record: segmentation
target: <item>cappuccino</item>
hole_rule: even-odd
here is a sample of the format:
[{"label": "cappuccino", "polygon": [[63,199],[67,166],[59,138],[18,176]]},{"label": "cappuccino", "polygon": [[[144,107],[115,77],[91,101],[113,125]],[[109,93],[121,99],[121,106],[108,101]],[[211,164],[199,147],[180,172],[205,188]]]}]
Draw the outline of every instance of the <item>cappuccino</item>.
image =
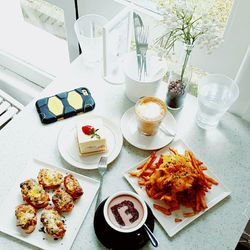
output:
[{"label": "cappuccino", "polygon": [[147,216],[147,212],[145,204],[137,195],[130,192],[123,192],[109,198],[106,202],[104,208],[104,215],[106,220],[111,227],[118,231],[123,232],[132,232],[136,230],[141,227],[144,223]]},{"label": "cappuccino", "polygon": [[139,99],[135,106],[135,111],[138,124],[138,128],[141,133],[145,135],[153,135],[156,133],[159,126],[164,117],[165,117],[167,109],[165,103],[161,100],[159,98],[153,97],[144,97],[140,99]]}]

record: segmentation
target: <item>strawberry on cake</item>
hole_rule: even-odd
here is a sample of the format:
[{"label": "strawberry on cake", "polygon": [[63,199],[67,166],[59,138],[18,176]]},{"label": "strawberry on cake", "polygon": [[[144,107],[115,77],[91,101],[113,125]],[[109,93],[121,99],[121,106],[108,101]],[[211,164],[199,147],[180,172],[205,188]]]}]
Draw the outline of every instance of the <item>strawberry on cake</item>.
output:
[{"label": "strawberry on cake", "polygon": [[78,123],[77,126],[77,135],[80,154],[83,156],[91,155],[99,153],[102,153],[107,151],[107,145],[102,120],[98,118],[94,119],[92,119],[87,122],[89,123]]}]

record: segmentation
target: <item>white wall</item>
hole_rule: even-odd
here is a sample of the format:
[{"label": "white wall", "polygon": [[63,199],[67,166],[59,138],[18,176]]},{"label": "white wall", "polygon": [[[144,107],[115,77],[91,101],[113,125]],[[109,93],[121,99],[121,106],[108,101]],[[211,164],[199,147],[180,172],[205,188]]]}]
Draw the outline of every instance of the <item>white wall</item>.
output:
[{"label": "white wall", "polygon": [[[215,51],[212,55],[207,55],[205,51],[197,49],[193,52],[192,59],[192,64],[197,67],[199,67],[211,73],[221,73],[226,75],[234,79],[244,55],[250,42],[250,0],[234,0],[234,4],[232,13],[229,20],[227,28],[225,32],[224,38],[225,40],[221,47]],[[103,15],[110,19],[124,7],[113,0],[78,0],[78,3],[80,16],[91,13],[95,13]],[[154,26],[154,21],[151,19],[150,23]]]}]

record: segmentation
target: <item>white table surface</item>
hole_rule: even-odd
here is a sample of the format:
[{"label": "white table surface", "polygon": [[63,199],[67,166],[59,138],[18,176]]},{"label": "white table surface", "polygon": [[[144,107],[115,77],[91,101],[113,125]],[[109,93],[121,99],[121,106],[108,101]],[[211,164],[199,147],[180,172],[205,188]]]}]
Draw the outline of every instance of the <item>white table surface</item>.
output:
[{"label": "white table surface", "polygon": [[[234,249],[249,218],[250,202],[250,189],[249,185],[250,177],[249,165],[250,139],[250,124],[229,113],[225,114],[217,128],[207,132],[196,126],[194,119],[197,99],[188,95],[185,106],[181,111],[175,113],[178,125],[178,134],[190,148],[223,182],[232,192],[231,196],[215,206],[176,235],[170,238],[156,221],[154,232],[158,238],[160,243],[159,249]],[[89,171],[75,169],[62,160],[57,148],[57,136],[60,129],[74,118],[67,119],[50,125],[42,125],[36,112],[34,99],[0,134],[0,200],[6,196],[17,176],[21,174],[23,168],[27,164],[31,157],[39,158],[56,165],[62,166],[93,178],[98,178],[96,169]],[[133,105],[126,97],[124,93],[124,85],[112,85],[107,83],[102,79],[100,71],[96,69],[85,69],[82,63],[81,56],[72,63],[68,71],[63,73],[42,92],[37,99],[43,97],[82,86],[88,87],[96,101],[96,108],[92,113],[106,116],[119,126],[121,117],[125,111]],[[110,165],[104,180],[103,196],[107,197],[114,192],[122,190],[133,190],[122,176],[126,170],[147,156],[149,152],[137,149],[124,140],[123,148],[117,159]],[[95,236],[93,225],[93,220],[95,204],[93,203],[74,242],[72,249],[82,249],[87,250],[104,249]],[[0,249],[34,249],[34,247],[4,234],[0,232]],[[159,96],[165,96],[166,86],[162,85]],[[153,249],[152,245],[148,244],[143,249]]]}]

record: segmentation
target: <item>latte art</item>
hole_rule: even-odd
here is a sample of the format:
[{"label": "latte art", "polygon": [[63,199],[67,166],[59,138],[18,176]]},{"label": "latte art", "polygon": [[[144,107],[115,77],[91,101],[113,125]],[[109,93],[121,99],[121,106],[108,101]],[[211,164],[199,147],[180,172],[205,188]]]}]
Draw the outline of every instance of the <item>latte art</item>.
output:
[{"label": "latte art", "polygon": [[121,195],[116,197],[112,200],[111,201],[108,206],[108,215],[109,219],[114,226],[125,229],[130,229],[137,226],[142,220],[144,216],[143,207],[139,200],[136,199],[136,198],[129,195]]},{"label": "latte art", "polygon": [[131,214],[132,217],[128,220],[132,223],[133,223],[139,218],[139,214],[138,210],[134,208],[134,203],[128,200],[124,200],[124,201],[118,204],[111,207],[111,210],[118,224],[122,226],[125,226],[125,222],[124,222],[122,217],[119,212],[119,209],[125,206],[128,208],[125,210],[125,214]]}]

